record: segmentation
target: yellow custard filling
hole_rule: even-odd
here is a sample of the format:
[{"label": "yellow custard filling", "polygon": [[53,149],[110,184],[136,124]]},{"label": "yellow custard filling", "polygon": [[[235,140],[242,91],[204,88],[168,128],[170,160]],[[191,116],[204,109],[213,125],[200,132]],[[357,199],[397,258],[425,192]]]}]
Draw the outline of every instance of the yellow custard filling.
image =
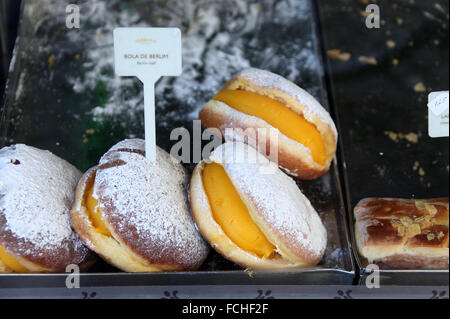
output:
[{"label": "yellow custard filling", "polygon": [[248,91],[238,90],[225,90],[218,93],[213,99],[224,103],[236,110],[251,116],[257,117],[263,120],[275,128],[288,137],[302,144],[311,150],[314,161],[320,165],[324,165],[327,157],[324,140],[315,125],[309,122],[301,115],[291,109],[281,102],[260,94]]},{"label": "yellow custard filling", "polygon": [[202,172],[202,181],[211,207],[214,220],[218,223],[225,233],[237,246],[246,251],[256,255],[261,258],[269,258],[275,253],[275,246],[270,243],[251,217],[247,209],[224,169],[221,165],[214,163],[206,165]]},{"label": "yellow custard filling", "polygon": [[15,272],[18,273],[29,273],[28,269],[23,266],[18,260],[6,252],[6,251],[0,244],[0,259],[4,264]]},{"label": "yellow custard filling", "polygon": [[102,219],[102,213],[100,209],[99,207],[98,209],[98,202],[93,196],[93,186],[92,186],[89,191],[86,200],[86,207],[88,211],[89,215],[89,218],[96,232],[106,236],[111,236],[111,234],[107,227],[105,225]]}]

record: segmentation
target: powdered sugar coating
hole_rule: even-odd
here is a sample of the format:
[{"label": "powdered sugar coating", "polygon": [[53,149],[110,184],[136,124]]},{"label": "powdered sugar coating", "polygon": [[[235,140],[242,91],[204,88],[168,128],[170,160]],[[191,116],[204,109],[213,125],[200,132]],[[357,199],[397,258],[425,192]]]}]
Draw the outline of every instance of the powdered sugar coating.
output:
[{"label": "powdered sugar coating", "polygon": [[242,143],[225,143],[214,151],[210,159],[222,165],[239,193],[250,199],[269,227],[276,233],[280,234],[280,240],[286,240],[293,246],[299,246],[301,250],[305,250],[318,259],[323,255],[327,242],[327,235],[326,230],[320,218],[308,199],[303,194],[292,179],[278,169],[264,171],[260,169],[272,164],[266,158],[251,147]]},{"label": "powdered sugar coating", "polygon": [[311,120],[311,115],[313,114],[318,117],[323,122],[330,126],[335,136],[337,136],[337,130],[333,121],[330,115],[316,99],[306,91],[290,81],[287,80],[281,76],[271,72],[264,70],[253,68],[246,68],[237,75],[245,78],[259,86],[269,88],[273,88],[282,91],[295,98],[300,103],[306,107],[303,114],[306,119]]},{"label": "powdered sugar coating", "polygon": [[74,198],[74,191],[81,174],[75,167],[49,152],[21,144],[0,149],[0,244],[17,255],[32,259],[48,267],[61,267],[68,264],[81,262],[88,252],[72,229],[69,212]]},{"label": "powdered sugar coating", "polygon": [[[291,139],[278,130],[278,128],[274,127],[262,119],[255,116],[248,115],[246,119],[242,117],[242,113],[222,102],[213,100],[208,103],[214,103],[216,108],[220,108],[220,111],[224,113],[223,118],[227,119],[218,127],[223,133],[225,141],[233,141],[245,143],[246,140],[250,141],[246,144],[253,145],[257,145],[256,138],[244,130],[227,130],[227,128],[232,128],[237,124],[241,124],[244,120],[247,127],[252,127],[252,122],[256,124],[254,132],[257,132],[257,129],[266,127],[274,130],[282,143],[287,144],[290,150],[298,150],[305,153],[305,157],[309,157],[310,161],[313,161],[311,150],[302,144],[296,141]],[[286,171],[291,173],[296,173],[286,168],[282,168]],[[244,125],[236,125],[240,127]],[[278,163],[281,168],[282,166]]]},{"label": "powdered sugar coating", "polygon": [[[190,215],[187,201],[186,190],[188,176],[181,164],[175,163],[169,154],[157,147],[157,158],[156,163],[151,163],[145,156],[145,141],[138,139],[132,139],[123,141],[115,145],[101,158],[96,174],[94,185],[94,197],[98,199],[104,217],[114,229],[115,233],[136,253],[153,263],[161,263],[180,264],[188,268],[198,266],[206,257],[208,249],[206,244],[196,229]],[[111,162],[116,165],[110,167]]]}]

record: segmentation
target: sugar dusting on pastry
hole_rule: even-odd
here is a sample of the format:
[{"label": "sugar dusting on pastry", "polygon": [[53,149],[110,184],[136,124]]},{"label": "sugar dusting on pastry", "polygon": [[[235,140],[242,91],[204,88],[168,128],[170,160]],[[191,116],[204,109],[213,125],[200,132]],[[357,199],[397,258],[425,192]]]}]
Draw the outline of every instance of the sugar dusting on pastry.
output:
[{"label": "sugar dusting on pastry", "polygon": [[[169,154],[157,147],[157,163],[152,163],[145,158],[144,154],[145,146],[143,140],[134,139],[120,142],[113,147],[101,158],[96,175],[94,187],[94,197],[99,199],[101,209],[109,223],[125,242],[139,254],[155,262],[180,262],[189,267],[195,266],[208,252],[207,246],[195,228],[189,210],[186,195],[187,175],[182,166],[173,162]],[[118,161],[123,164],[102,169],[102,165]]]},{"label": "sugar dusting on pastry", "polygon": [[321,256],[324,252],[327,242],[326,230],[320,218],[309,201],[301,192],[293,180],[278,169],[274,170],[272,174],[264,174],[260,168],[270,164],[266,158],[255,151],[250,155],[257,158],[256,162],[249,161],[249,147],[241,143],[225,143],[214,151],[210,160],[222,164],[237,190],[250,198],[269,226],[280,233],[293,243],[300,245],[316,257]]},{"label": "sugar dusting on pastry", "polygon": [[[74,196],[74,190],[81,174],[76,168],[49,152],[19,144],[0,149],[0,244],[7,244],[16,254],[31,255],[39,251],[41,255],[47,254],[51,255],[55,247],[63,246],[68,251],[75,251],[82,254],[87,251],[76,234],[72,231],[69,212]],[[14,244],[10,244],[10,235],[15,238]]]},{"label": "sugar dusting on pastry", "polygon": [[[246,117],[242,117],[242,113],[236,110],[222,102],[213,100],[208,103],[214,104],[220,111],[224,120],[218,129],[224,131],[224,137],[226,141],[233,141],[245,143],[247,139],[249,145],[258,145],[253,137],[244,130],[235,129],[227,130],[228,128],[232,128],[236,125],[245,127],[248,122],[250,128],[253,121],[259,128],[267,127],[272,128],[278,134],[278,138],[288,145],[290,149],[297,149],[303,151],[312,161],[312,151],[302,144],[292,140],[278,130],[279,129],[272,126],[262,119],[255,116],[247,116],[252,120],[248,120]],[[283,167],[278,163],[285,171],[292,173],[297,173],[287,168]]]},{"label": "sugar dusting on pastry", "polygon": [[[142,5],[116,0],[92,0],[78,3],[82,20],[89,24],[88,32],[81,32],[77,29],[66,29],[62,35],[69,44],[83,43],[90,49],[80,54],[82,72],[69,74],[65,77],[76,93],[91,96],[104,87],[107,97],[102,103],[82,98],[83,110],[89,110],[94,122],[110,121],[121,126],[125,116],[132,123],[137,123],[142,116],[143,108],[143,96],[141,84],[136,78],[119,78],[114,76],[113,41],[112,30],[116,27],[132,26],[137,27],[168,26],[179,27],[183,33],[183,74],[178,77],[163,77],[156,85],[158,127],[164,127],[175,117],[185,121],[196,119],[199,109],[228,79],[241,70],[251,65],[275,71],[283,68],[283,76],[298,83],[307,78],[317,79],[320,63],[315,49],[314,40],[309,32],[298,33],[298,26],[307,31],[311,26],[311,3],[306,0],[265,0],[261,1],[233,0],[229,2],[219,0],[207,1],[188,0],[184,1],[155,1],[150,11],[142,10]],[[44,17],[36,25],[36,30],[51,29],[52,21],[59,27],[61,21],[53,16],[59,12],[64,12],[66,3],[56,0],[46,0],[47,6],[40,3],[28,5],[33,16]],[[316,80],[309,83],[303,83],[312,94],[320,96],[320,89]],[[46,52],[55,52],[56,58],[64,58],[58,50],[60,44],[48,43]],[[131,125],[122,128],[127,136],[136,136],[139,125]],[[278,35],[280,29],[286,30],[283,37]]]},{"label": "sugar dusting on pastry", "polygon": [[240,72],[238,75],[247,79],[261,87],[268,88],[273,88],[282,91],[295,98],[299,102],[306,107],[303,114],[305,118],[310,119],[310,112],[319,117],[322,121],[330,126],[336,137],[337,135],[337,130],[333,121],[329,114],[313,96],[295,84],[279,75],[275,74],[271,72],[254,68],[249,68]]}]

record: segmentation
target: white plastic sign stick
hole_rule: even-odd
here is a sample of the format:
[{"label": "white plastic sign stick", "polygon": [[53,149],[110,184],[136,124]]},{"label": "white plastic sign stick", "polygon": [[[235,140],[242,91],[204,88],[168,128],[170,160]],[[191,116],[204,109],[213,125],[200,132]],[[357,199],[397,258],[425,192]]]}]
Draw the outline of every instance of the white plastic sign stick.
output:
[{"label": "white plastic sign stick", "polygon": [[161,76],[179,76],[182,71],[182,50],[181,33],[178,28],[116,28],[114,31],[114,45],[115,71],[118,76],[136,76],[142,81],[144,88],[145,137],[146,153],[146,157],[150,160],[156,162],[155,96],[155,84]]},{"label": "white plastic sign stick", "polygon": [[429,132],[429,136],[433,138],[442,137],[449,137],[449,91],[442,91],[440,92],[430,92],[428,99],[428,110]]}]

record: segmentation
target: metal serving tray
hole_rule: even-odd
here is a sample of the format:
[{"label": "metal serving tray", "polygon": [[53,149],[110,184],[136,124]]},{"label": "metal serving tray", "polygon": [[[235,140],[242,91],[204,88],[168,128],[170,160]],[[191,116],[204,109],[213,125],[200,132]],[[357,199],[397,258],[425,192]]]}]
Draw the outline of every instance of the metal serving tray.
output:
[{"label": "metal serving tray", "polygon": [[[23,4],[19,39],[16,45],[10,72],[1,122],[1,145],[24,143],[49,150],[84,170],[96,164],[100,156],[113,144],[125,138],[143,136],[142,86],[136,78],[120,79],[114,76],[113,63],[112,31],[115,26],[167,26],[178,27],[183,31],[184,61],[183,75],[178,78],[164,78],[157,85],[157,144],[168,151],[178,141],[169,141],[171,129],[183,126],[191,132],[199,109],[233,74],[250,65],[279,73],[305,88],[327,106],[327,95],[324,89],[322,63],[318,49],[315,16],[310,2],[306,0],[286,1],[187,1],[111,1],[101,0],[79,1],[81,16],[81,29],[66,29],[65,24],[65,7],[70,1],[52,0],[26,0]],[[101,261],[81,278],[81,286],[203,285],[351,285],[355,278],[355,268],[351,254],[339,174],[335,160],[328,174],[315,181],[297,181],[298,185],[319,212],[328,231],[328,246],[323,261],[315,268],[285,272],[249,272],[223,258],[213,251],[199,271],[192,272],[152,274],[125,274]],[[64,287],[66,274],[47,275],[0,275],[0,288],[15,288]],[[187,169],[191,172],[195,164],[186,164]]]},{"label": "metal serving tray", "polygon": [[[447,90],[449,85],[448,68],[448,18],[449,2],[444,0],[437,0],[431,8],[427,2],[400,0],[381,0],[376,3],[382,10],[382,27],[378,30],[366,28],[360,13],[365,10],[366,4],[341,0],[319,0],[321,26],[325,36],[325,50],[337,49],[352,55],[348,61],[329,60],[329,72],[332,76],[334,108],[337,112],[341,128],[341,175],[344,179],[348,216],[354,253],[362,285],[366,283],[368,261],[358,254],[355,243],[353,210],[359,200],[369,197],[420,198],[449,197],[449,138],[429,138],[427,123],[427,96],[430,91]],[[381,285],[449,285],[449,272],[432,270],[409,271],[395,270],[380,270]],[[373,57],[378,62],[374,65],[361,62],[359,58],[364,56]],[[423,92],[413,88],[419,82],[425,83],[427,89]],[[418,140],[402,138],[399,134],[414,133]],[[395,49],[390,49],[386,46],[387,40],[395,44]],[[432,40],[426,30],[435,30]],[[393,61],[399,62],[397,67]]]}]

